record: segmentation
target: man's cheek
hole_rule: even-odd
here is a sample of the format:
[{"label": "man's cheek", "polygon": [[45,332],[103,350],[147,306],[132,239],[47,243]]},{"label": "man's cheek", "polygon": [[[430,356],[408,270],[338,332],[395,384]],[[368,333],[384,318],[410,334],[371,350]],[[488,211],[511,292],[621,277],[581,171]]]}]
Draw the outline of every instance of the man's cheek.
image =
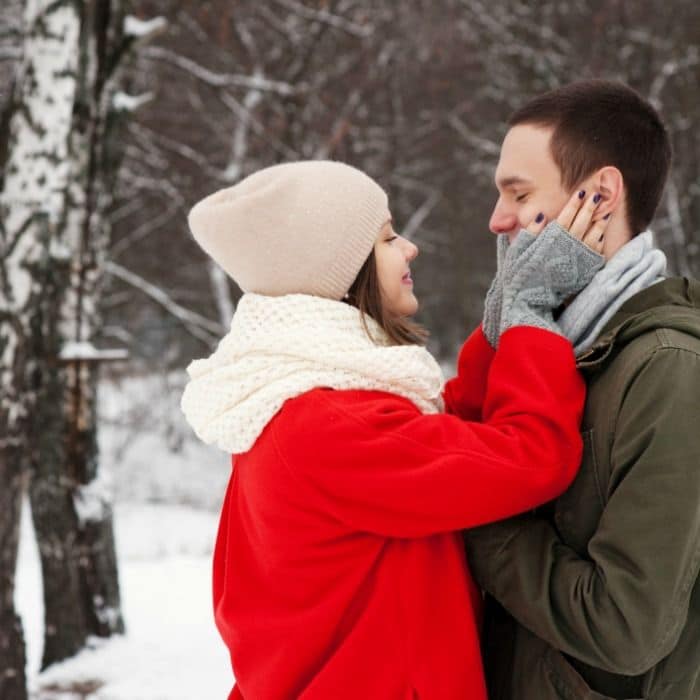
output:
[{"label": "man's cheek", "polygon": [[541,210],[545,215],[548,221],[556,220],[559,216],[562,210],[569,200],[570,194],[566,192],[557,191],[547,198],[547,201],[541,203],[543,208]]},{"label": "man's cheek", "polygon": [[518,216],[520,227],[525,228],[534,221],[538,214],[544,210],[536,203],[530,202],[527,205],[523,206]]},{"label": "man's cheek", "polygon": [[543,213],[547,222],[550,222],[557,219],[561,210],[568,198],[561,200],[560,196],[540,197],[536,200],[531,200],[523,208],[520,213],[520,226],[524,228],[534,221],[539,214]]},{"label": "man's cheek", "polygon": [[537,215],[541,210],[528,204],[521,207],[517,214],[518,226],[515,230],[506,234],[511,244],[522,229],[526,228],[533,222]]}]

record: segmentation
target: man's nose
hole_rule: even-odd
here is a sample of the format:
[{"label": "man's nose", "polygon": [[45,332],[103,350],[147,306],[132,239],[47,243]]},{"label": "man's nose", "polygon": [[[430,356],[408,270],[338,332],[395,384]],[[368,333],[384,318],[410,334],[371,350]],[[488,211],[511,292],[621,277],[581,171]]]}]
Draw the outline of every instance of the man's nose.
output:
[{"label": "man's nose", "polygon": [[498,204],[497,204],[491,216],[489,223],[489,227],[492,233],[497,234],[501,234],[510,233],[518,227],[518,219],[514,212],[510,211]]}]

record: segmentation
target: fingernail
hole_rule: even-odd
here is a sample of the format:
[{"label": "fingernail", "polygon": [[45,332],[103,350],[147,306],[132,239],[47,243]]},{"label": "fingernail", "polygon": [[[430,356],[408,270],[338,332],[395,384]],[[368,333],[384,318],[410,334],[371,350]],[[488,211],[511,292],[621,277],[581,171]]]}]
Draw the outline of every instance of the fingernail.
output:
[{"label": "fingernail", "polygon": [[584,198],[586,193],[585,190],[580,190],[578,194],[579,199],[583,199]]},{"label": "fingernail", "polygon": [[596,204],[601,200],[602,196],[600,193],[596,193],[593,198],[593,203]]},{"label": "fingernail", "polygon": [[604,237],[604,233],[603,235],[602,233],[598,240],[598,242],[602,242]]},{"label": "fingernail", "polygon": [[539,213],[536,218],[535,221],[535,223],[539,224],[540,223],[544,220],[544,215],[543,213]]},{"label": "fingernail", "polygon": [[607,220],[608,219],[609,219],[611,215],[611,211],[610,213],[606,214],[603,218]]}]

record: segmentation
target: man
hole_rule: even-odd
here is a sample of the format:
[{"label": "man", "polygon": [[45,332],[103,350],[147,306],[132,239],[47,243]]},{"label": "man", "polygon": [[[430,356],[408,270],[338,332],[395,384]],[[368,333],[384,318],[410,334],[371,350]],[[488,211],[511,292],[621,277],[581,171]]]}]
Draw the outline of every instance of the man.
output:
[{"label": "man", "polygon": [[536,512],[472,530],[465,535],[468,558],[476,579],[487,592],[483,649],[491,700],[535,700],[599,698],[642,698],[670,700],[700,699],[700,304],[700,282],[681,278],[662,278],[666,260],[645,231],[657,207],[670,166],[671,150],[667,132],[653,108],[628,87],[603,81],[581,81],[533,99],[511,117],[495,175],[499,196],[489,225],[494,233],[511,237],[540,210],[551,219],[574,190],[600,193],[598,216],[612,215],[605,237],[604,254],[608,262],[589,285],[563,309],[557,321],[572,341],[589,390],[582,424],[584,451],[580,472],[565,495]]}]

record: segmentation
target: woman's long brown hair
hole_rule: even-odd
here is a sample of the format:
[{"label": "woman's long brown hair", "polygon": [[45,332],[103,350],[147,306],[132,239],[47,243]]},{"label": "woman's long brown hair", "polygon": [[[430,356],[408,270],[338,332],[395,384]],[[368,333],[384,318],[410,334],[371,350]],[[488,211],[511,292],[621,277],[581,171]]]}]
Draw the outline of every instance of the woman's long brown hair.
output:
[{"label": "woman's long brown hair", "polygon": [[387,313],[382,303],[381,293],[374,252],[373,250],[359,272],[348,293],[346,302],[360,309],[362,321],[366,331],[370,335],[366,322],[366,316],[373,318],[386,333],[393,343],[397,345],[425,345],[429,335],[428,331],[420,325],[408,318]]}]

